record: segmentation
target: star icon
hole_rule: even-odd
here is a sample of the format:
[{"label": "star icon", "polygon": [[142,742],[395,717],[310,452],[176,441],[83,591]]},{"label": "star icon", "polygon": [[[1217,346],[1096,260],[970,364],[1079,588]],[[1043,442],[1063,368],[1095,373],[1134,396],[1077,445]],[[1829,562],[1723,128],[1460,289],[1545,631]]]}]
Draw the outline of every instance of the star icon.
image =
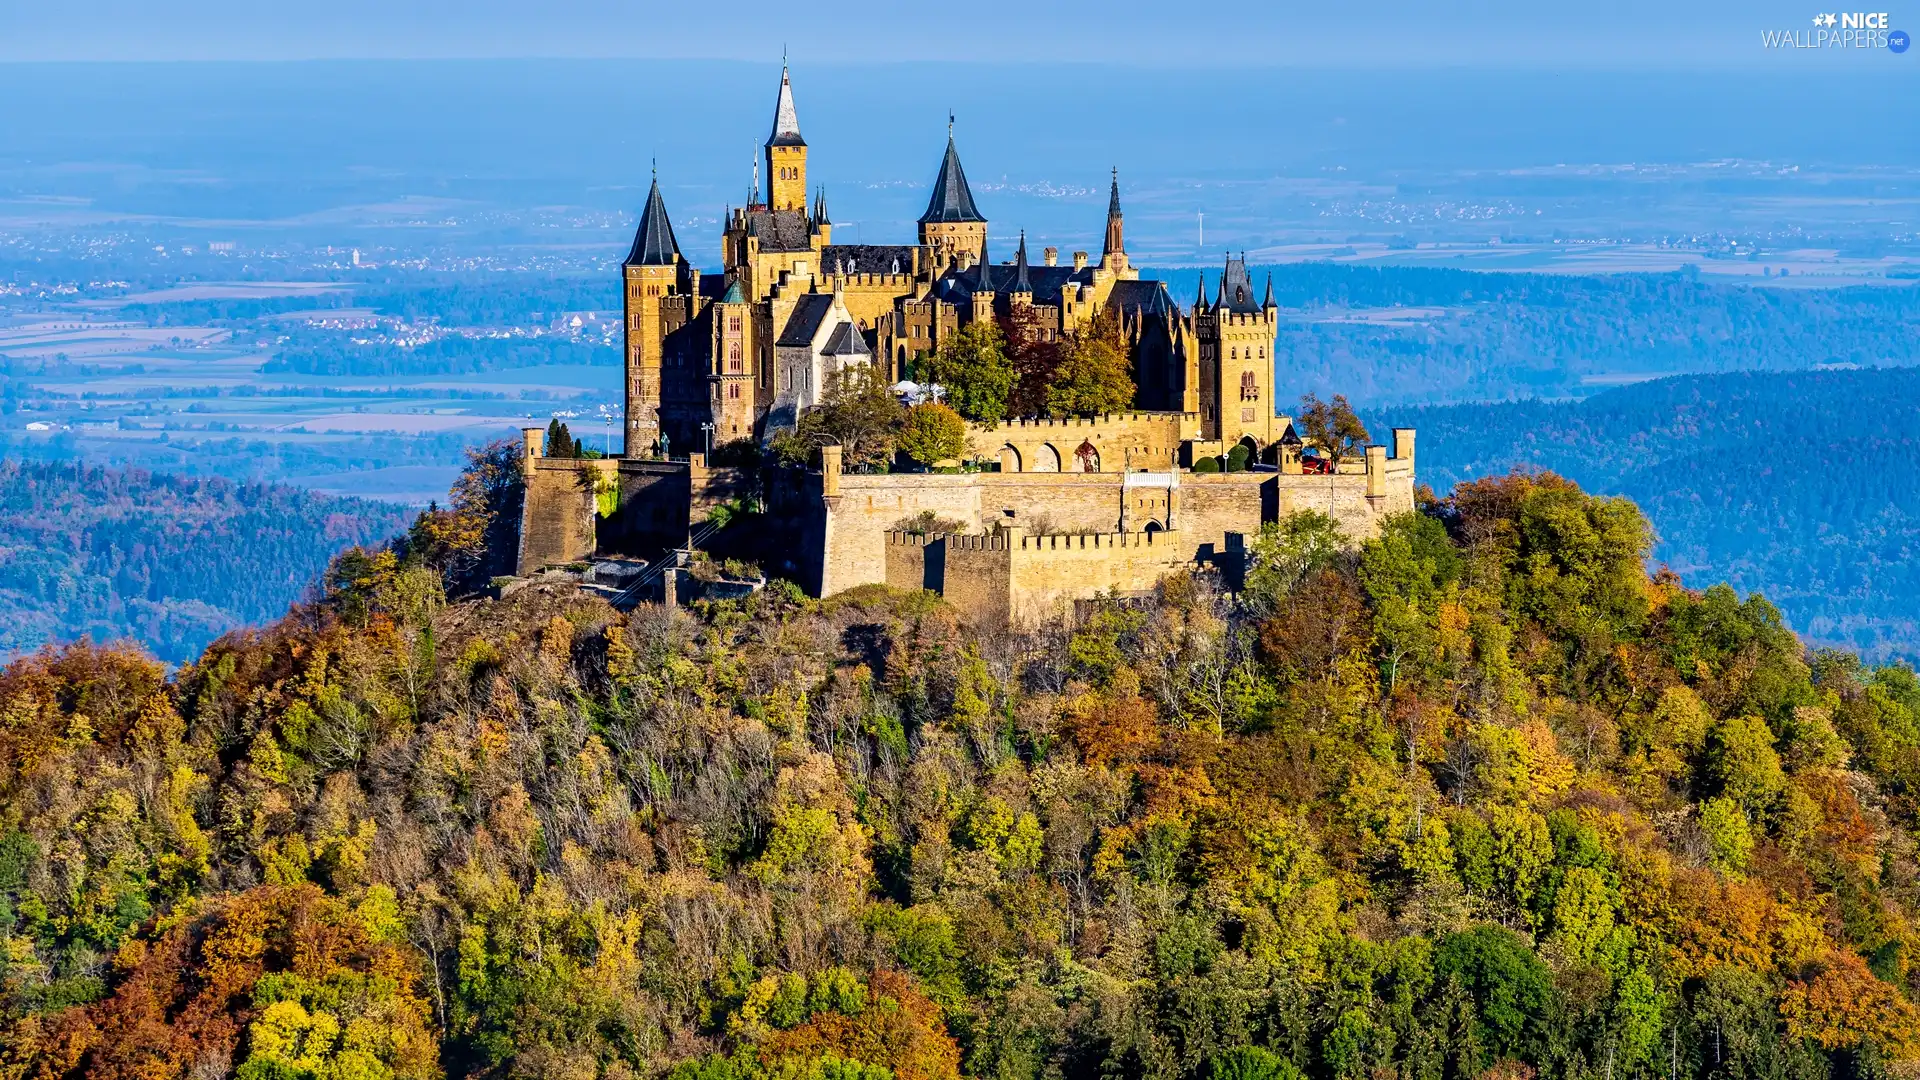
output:
[{"label": "star icon", "polygon": [[1812,25],[1819,27],[1824,25],[1824,15],[1816,14],[1812,19]]},{"label": "star icon", "polygon": [[1834,26],[1837,20],[1834,14],[1829,13],[1824,16],[1826,26],[1830,28]]}]

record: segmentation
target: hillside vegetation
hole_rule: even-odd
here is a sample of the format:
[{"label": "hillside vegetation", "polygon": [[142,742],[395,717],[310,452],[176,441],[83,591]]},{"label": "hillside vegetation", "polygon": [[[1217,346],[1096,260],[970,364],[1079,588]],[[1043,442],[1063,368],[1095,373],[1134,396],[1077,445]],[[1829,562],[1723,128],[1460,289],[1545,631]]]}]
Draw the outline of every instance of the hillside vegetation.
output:
[{"label": "hillside vegetation", "polygon": [[0,659],[31,651],[46,642],[88,636],[100,641],[132,637],[170,663],[190,661],[213,639],[238,626],[275,620],[315,581],[334,553],[351,545],[378,542],[404,528],[407,515],[397,507],[359,500],[332,498],[290,487],[97,468],[68,463],[0,460]]},{"label": "hillside vegetation", "polygon": [[175,676],[131,649],[73,646],[14,662],[0,687],[0,1076],[194,1078],[670,1077],[674,1080],[916,1080],[1141,1077],[1163,1080],[1522,1080],[1529,1077],[1829,1080],[1912,1075],[1920,1051],[1914,834],[1920,811],[1920,684],[1911,671],[1803,649],[1764,600],[1645,574],[1648,528],[1635,508],[1540,474],[1472,483],[1354,550],[1312,513],[1267,529],[1246,592],[1230,601],[1199,578],[1171,577],[1152,601],[1099,605],[1085,621],[1020,634],[969,629],[936,596],[870,587],[819,602],[777,586],[744,602],[620,614],[563,586],[537,586],[503,601],[445,602],[442,583],[476,574],[504,483],[483,460],[446,510],[425,516],[401,544],[336,560],[326,596],[264,629],[227,636]]},{"label": "hillside vegetation", "polygon": [[1573,402],[1523,402],[1384,411],[1368,419],[1419,428],[1419,476],[1442,490],[1462,480],[1521,467],[1552,469],[1592,490],[1629,496],[1647,513],[1659,536],[1653,555],[1689,579],[1724,580],[1742,590],[1761,590],[1783,610],[1790,626],[1815,643],[1848,647],[1873,658],[1920,656],[1920,390],[1920,368],[1681,377],[1651,381]]}]

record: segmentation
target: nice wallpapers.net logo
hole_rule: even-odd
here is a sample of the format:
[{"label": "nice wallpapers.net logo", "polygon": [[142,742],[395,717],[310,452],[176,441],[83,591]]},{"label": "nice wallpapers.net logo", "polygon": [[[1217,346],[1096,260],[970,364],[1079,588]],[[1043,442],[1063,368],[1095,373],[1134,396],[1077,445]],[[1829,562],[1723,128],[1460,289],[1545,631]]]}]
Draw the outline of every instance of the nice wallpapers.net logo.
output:
[{"label": "nice wallpapers.net logo", "polygon": [[1828,12],[1813,15],[1810,28],[1784,28],[1763,30],[1763,46],[1769,49],[1883,49],[1895,54],[1907,52],[1911,43],[1908,31],[1893,29],[1887,12]]}]

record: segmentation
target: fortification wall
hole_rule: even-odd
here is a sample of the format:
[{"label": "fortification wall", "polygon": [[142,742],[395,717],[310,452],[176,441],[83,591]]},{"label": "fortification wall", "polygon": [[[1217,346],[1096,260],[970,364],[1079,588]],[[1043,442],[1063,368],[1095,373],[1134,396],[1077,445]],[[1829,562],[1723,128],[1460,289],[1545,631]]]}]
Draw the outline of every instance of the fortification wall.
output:
[{"label": "fortification wall", "polygon": [[939,567],[939,588],[943,596],[976,623],[985,626],[1005,624],[1011,616],[1011,602],[1016,593],[1011,582],[1012,543],[1017,538],[1004,533],[992,535],[951,535],[944,537],[937,548],[929,547],[930,552],[937,551],[942,563]]},{"label": "fortification wall", "polygon": [[1002,473],[1085,472],[1078,450],[1085,443],[1097,451],[1097,472],[1116,473],[1142,469],[1165,470],[1176,464],[1182,440],[1198,430],[1198,415],[1172,412],[1128,412],[1084,418],[1008,420],[991,429],[969,424],[967,441],[974,456],[1000,461]]},{"label": "fortification wall", "polygon": [[583,465],[589,473],[602,471],[599,462],[535,457],[524,460],[524,493],[516,574],[527,575],[549,565],[579,562],[593,555],[596,545],[596,511],[592,480],[583,477]]},{"label": "fortification wall", "polygon": [[930,578],[927,572],[929,546],[938,547],[942,541],[938,536],[890,530],[885,538],[885,582],[890,586],[903,589],[940,588],[938,576]]},{"label": "fortification wall", "polygon": [[[981,530],[980,489],[975,475],[914,474],[904,475],[841,474],[834,494],[822,493],[827,506],[816,541],[822,556],[818,595],[827,595],[860,585],[888,581],[885,548],[886,533],[903,520],[925,511],[963,524],[968,532]],[[810,535],[805,542],[816,543]]]},{"label": "fortification wall", "polygon": [[1164,576],[1188,563],[1191,542],[1177,531],[1016,537],[1011,551],[1006,618],[1018,625],[1035,625],[1071,608],[1072,601],[1104,592],[1133,596],[1151,591]]}]

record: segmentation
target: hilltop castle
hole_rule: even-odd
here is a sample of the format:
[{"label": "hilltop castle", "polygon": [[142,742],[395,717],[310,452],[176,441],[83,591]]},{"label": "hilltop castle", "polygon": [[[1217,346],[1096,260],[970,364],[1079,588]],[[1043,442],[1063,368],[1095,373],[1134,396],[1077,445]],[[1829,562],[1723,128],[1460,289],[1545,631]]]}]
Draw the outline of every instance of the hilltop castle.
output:
[{"label": "hilltop castle", "polygon": [[[808,157],[788,72],[783,67],[772,125],[747,203],[726,213],[719,273],[700,273],[679,248],[656,175],[622,271],[625,324],[625,457],[587,465],[544,459],[537,429],[527,431],[528,484],[520,553],[521,573],[599,553],[653,556],[688,545],[689,531],[712,505],[755,496],[774,525],[753,555],[820,596],[868,581],[936,588],[976,615],[1030,620],[1066,601],[1105,591],[1141,592],[1171,568],[1229,558],[1244,536],[1299,504],[1332,510],[1352,536],[1369,535],[1384,514],[1412,508],[1412,430],[1326,476],[1305,473],[1302,440],[1276,408],[1274,341],[1279,318],[1270,281],[1258,299],[1244,259],[1228,258],[1211,301],[1203,288],[1184,313],[1161,282],[1143,279],[1127,254],[1117,170],[1112,176],[1100,257],[1076,250],[1064,264],[1053,247],[1032,262],[1022,232],[1010,261],[992,261],[988,221],[969,186],[949,122],[947,141],[914,244],[835,244],[824,191],[808,186]],[[853,365],[877,365],[894,382],[972,322],[1020,318],[1049,340],[1071,335],[1104,313],[1114,317],[1125,341],[1137,390],[1132,412],[1095,418],[1031,418],[969,430],[969,455],[984,471],[864,475],[845,472],[834,446],[808,471],[711,467],[705,447],[764,441],[818,404],[829,373]],[[1237,449],[1252,471],[1195,473],[1191,466]],[[947,523],[937,536],[905,527],[918,517]]]}]

